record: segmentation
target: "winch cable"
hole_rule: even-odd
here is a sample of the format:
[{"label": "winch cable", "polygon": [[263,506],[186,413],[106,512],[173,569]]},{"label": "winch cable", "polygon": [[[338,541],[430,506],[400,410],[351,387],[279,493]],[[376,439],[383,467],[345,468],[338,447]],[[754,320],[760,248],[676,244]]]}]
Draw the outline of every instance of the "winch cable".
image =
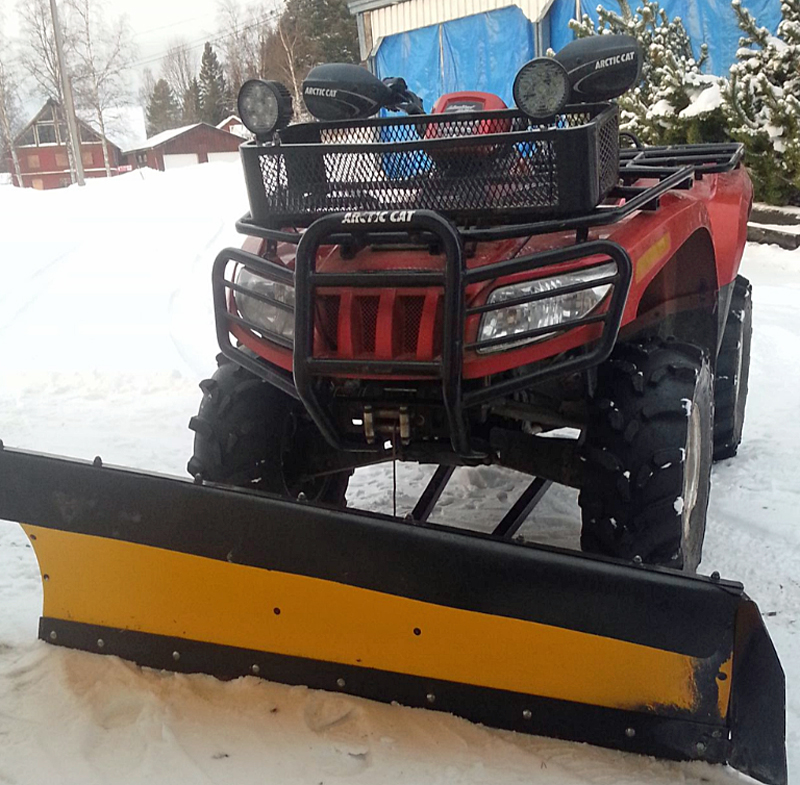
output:
[{"label": "winch cable", "polygon": [[392,470],[393,488],[393,516],[397,517],[397,508],[396,504],[397,486],[396,437],[397,431],[396,426],[393,426],[392,435]]}]

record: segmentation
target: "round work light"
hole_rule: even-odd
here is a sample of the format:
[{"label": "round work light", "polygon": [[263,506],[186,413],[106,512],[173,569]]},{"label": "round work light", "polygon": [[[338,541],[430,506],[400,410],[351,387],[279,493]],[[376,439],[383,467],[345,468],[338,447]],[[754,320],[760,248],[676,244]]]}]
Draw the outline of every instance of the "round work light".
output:
[{"label": "round work light", "polygon": [[550,117],[562,111],[569,101],[571,89],[569,76],[565,67],[559,62],[549,57],[538,57],[522,66],[515,79],[513,87],[513,95],[516,103],[520,110],[532,119],[542,119]]},{"label": "round work light", "polygon": [[245,81],[240,90],[237,102],[239,116],[243,123],[256,137],[260,141],[268,139],[275,130],[285,127],[290,122],[293,112],[291,95],[286,87],[279,82],[256,79]]}]

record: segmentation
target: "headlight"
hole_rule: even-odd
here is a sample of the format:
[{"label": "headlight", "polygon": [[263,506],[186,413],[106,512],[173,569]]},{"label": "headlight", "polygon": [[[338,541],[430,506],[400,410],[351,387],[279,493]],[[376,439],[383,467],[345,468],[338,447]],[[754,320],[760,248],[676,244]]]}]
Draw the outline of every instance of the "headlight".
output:
[{"label": "headlight", "polygon": [[255,79],[245,81],[240,90],[237,101],[238,113],[244,125],[261,141],[270,137],[275,130],[286,126],[290,122],[293,112],[291,95],[286,87],[278,82]]},{"label": "headlight", "polygon": [[[242,317],[264,331],[282,336],[289,341],[294,339],[294,314],[295,292],[293,287],[268,280],[241,266],[235,277],[235,283],[251,292],[253,296],[240,291],[234,291],[235,303]],[[282,303],[285,307],[275,304],[269,300]]]},{"label": "headlight", "polygon": [[[614,262],[546,278],[542,278],[496,289],[489,296],[486,304],[497,304],[543,293],[552,292],[552,296],[526,303],[518,304],[485,313],[482,318],[479,333],[479,343],[509,336],[509,342],[476,350],[481,353],[504,350],[514,346],[541,340],[553,336],[552,332],[514,342],[512,336],[547,327],[554,327],[586,316],[601,303],[611,289],[612,284],[607,282],[591,287],[591,283],[615,275],[618,270]],[[586,289],[560,294],[558,290],[580,284],[588,284]]]}]

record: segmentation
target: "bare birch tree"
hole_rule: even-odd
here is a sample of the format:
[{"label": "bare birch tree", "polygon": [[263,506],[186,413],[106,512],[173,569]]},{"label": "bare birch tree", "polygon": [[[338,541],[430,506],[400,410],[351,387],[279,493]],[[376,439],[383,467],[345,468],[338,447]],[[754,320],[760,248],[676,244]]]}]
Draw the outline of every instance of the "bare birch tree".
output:
[{"label": "bare birch tree", "polygon": [[222,52],[228,84],[233,94],[237,94],[240,87],[248,79],[264,76],[260,67],[262,41],[270,34],[274,20],[279,16],[274,6],[261,2],[242,6],[238,0],[218,0],[218,17],[220,36],[218,45]]},{"label": "bare birch tree", "polygon": [[220,32],[223,36],[219,42],[225,65],[225,72],[228,84],[234,94],[238,93],[240,86],[250,76],[253,61],[248,59],[250,40],[253,36],[253,31],[247,28],[245,17],[249,9],[243,9],[238,0],[220,0],[218,7],[218,19],[220,23]]},{"label": "bare birch tree", "polygon": [[110,107],[126,103],[129,98],[129,89],[126,79],[135,55],[131,31],[126,17],[119,17],[110,25],[106,24],[97,0],[68,0],[76,22],[76,65],[79,71],[78,95],[80,104],[92,113],[100,132],[106,176],[111,177],[111,165],[106,134],[105,114]]},{"label": "bare birch tree", "polygon": [[189,46],[185,40],[172,40],[166,54],[162,61],[161,74],[166,81],[180,102],[192,86],[192,80],[197,76],[198,68],[197,54]]},{"label": "bare birch tree", "polygon": [[0,164],[4,163],[2,159],[3,154],[7,152],[11,159],[13,171],[16,176],[18,185],[22,186],[21,172],[18,157],[13,143],[15,136],[21,125],[20,121],[18,88],[9,39],[5,32],[5,19],[2,5],[0,5]]},{"label": "bare birch tree", "polygon": [[302,106],[301,99],[301,92],[296,65],[298,44],[301,38],[301,29],[299,25],[289,25],[285,24],[284,20],[279,20],[277,24],[277,31],[281,45],[285,55],[287,69],[290,76],[294,99],[296,107]]},{"label": "bare birch tree", "polygon": [[155,88],[156,80],[150,68],[144,68],[141,75],[141,82],[138,94],[138,99],[139,103],[142,107],[146,107],[149,103]]},{"label": "bare birch tree", "polygon": [[0,35],[0,149],[8,152],[12,160],[12,164],[18,185],[22,186],[21,172],[17,153],[13,143],[15,134],[19,124],[17,86],[10,68],[5,64],[3,57],[6,49],[4,36]]},{"label": "bare birch tree", "polygon": [[[22,45],[20,52],[20,60],[26,72],[33,80],[43,95],[57,99],[60,104],[64,100],[56,51],[54,33],[48,0],[20,0],[17,7],[20,21]],[[75,47],[75,38],[70,10],[61,8],[60,18],[65,57],[70,74],[74,73]]]}]

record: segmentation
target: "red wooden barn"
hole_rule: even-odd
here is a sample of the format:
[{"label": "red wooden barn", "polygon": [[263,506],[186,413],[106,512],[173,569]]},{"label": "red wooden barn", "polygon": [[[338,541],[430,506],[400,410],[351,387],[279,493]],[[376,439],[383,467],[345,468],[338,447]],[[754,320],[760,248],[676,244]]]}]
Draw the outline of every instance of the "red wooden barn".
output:
[{"label": "red wooden barn", "polygon": [[[49,98],[42,108],[17,136],[13,142],[19,162],[22,182],[18,181],[9,151],[7,154],[6,169],[12,173],[12,183],[17,186],[30,187],[42,190],[67,186],[72,183],[67,147],[68,132],[64,113],[59,103]],[[86,178],[106,176],[100,135],[88,125],[79,119],[80,152]],[[122,151],[107,139],[108,150],[112,174],[117,174],[122,160]]]},{"label": "red wooden barn", "polygon": [[144,144],[125,152],[127,163],[133,168],[148,167],[164,171],[168,169],[200,163],[235,160],[239,159],[238,149],[244,139],[238,136],[205,123],[197,123],[192,125],[164,131],[148,139]]},{"label": "red wooden barn", "polygon": [[240,118],[236,115],[231,115],[216,125],[217,128],[241,137],[245,139],[249,139],[253,138],[253,134],[245,127]]}]

